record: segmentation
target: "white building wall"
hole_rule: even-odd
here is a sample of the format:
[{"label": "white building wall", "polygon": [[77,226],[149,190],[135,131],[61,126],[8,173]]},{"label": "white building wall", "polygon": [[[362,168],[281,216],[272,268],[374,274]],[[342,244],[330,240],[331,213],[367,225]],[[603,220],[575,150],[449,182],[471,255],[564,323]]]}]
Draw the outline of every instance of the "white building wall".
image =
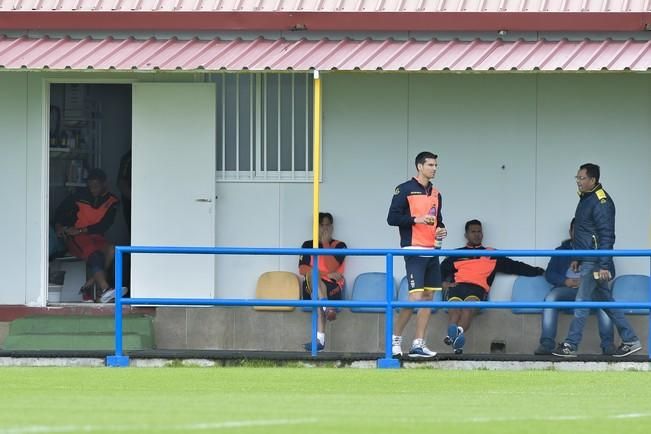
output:
[{"label": "white building wall", "polygon": [[[414,174],[413,158],[423,149],[438,153],[440,167],[436,182],[444,197],[444,218],[450,234],[443,247],[454,248],[464,245],[463,227],[466,220],[477,217],[484,222],[485,244],[503,249],[554,249],[564,238],[578,198],[573,178],[579,165],[589,161],[602,165],[604,187],[614,196],[618,209],[616,249],[650,248],[651,198],[645,186],[651,185],[651,135],[648,122],[651,105],[648,75],[624,74],[592,75],[518,74],[410,74],[327,73],[323,76],[323,181],[321,185],[321,209],[335,214],[335,236],[355,248],[391,248],[399,246],[397,229],[386,225],[386,213],[395,186]],[[220,192],[236,191],[242,199],[256,198],[247,205],[241,200],[218,213],[218,244],[230,245],[296,247],[311,236],[311,185],[302,184],[276,184],[262,187],[258,184],[217,184]],[[272,269],[296,271],[296,257],[268,258],[257,257],[250,259],[225,259],[218,282],[218,297],[252,297],[257,275]],[[350,257],[345,271],[350,291],[354,278],[363,271],[384,271],[383,258]],[[648,259],[617,258],[618,273],[649,273]],[[492,299],[509,299],[513,276],[498,276],[493,287]],[[405,273],[402,258],[395,258],[394,271],[397,283]],[[516,258],[545,267],[549,258]],[[269,225],[252,225],[253,216],[263,215]]]},{"label": "white building wall", "polygon": [[27,197],[28,182],[27,177],[28,154],[27,141],[27,75],[22,73],[10,73],[1,75],[0,84],[0,194],[3,206],[0,228],[0,238],[2,245],[0,252],[0,274],[2,281],[0,288],[0,302],[4,304],[24,304],[27,273],[26,225]]},{"label": "white building wall", "polygon": [[[573,214],[577,201],[573,178],[579,165],[586,162],[594,162],[601,165],[601,180],[606,190],[613,196],[617,211],[615,249],[651,249],[651,194],[648,189],[651,184],[651,76],[642,74],[559,75],[540,75],[538,82],[538,135],[536,192],[537,198],[537,216],[536,237],[540,248],[553,247],[549,240],[564,230]],[[618,274],[640,273],[649,275],[649,258],[619,258],[615,260]]]},{"label": "white building wall", "polygon": [[[440,171],[436,182],[444,196],[444,215],[450,234],[444,248],[455,248],[463,244],[463,224],[470,217],[484,221],[486,244],[502,249],[553,248],[564,237],[577,200],[573,178],[578,165],[589,160],[602,165],[604,187],[614,196],[618,211],[616,248],[650,248],[651,197],[647,188],[651,184],[650,77],[646,74],[450,74],[324,73],[323,181],[321,185],[321,208],[335,215],[335,236],[356,248],[398,247],[397,229],[386,226],[387,209],[395,186],[414,174],[413,157],[426,148],[440,154]],[[5,207],[0,228],[0,238],[4,243],[0,258],[0,304],[42,304],[46,239],[42,237],[47,206],[44,199],[47,157],[43,147],[43,79],[53,73],[0,73],[0,187]],[[217,183],[217,244],[232,246],[298,247],[311,236],[312,185],[296,183]],[[254,293],[255,281],[262,272],[276,269],[296,271],[297,257],[220,257],[217,262],[217,297],[251,297]],[[384,270],[383,258],[350,257],[346,273],[349,289],[359,272]],[[649,273],[648,259],[617,259],[619,273]],[[493,295],[498,299],[507,298],[512,278],[497,278]],[[162,75],[137,76],[139,80],[201,80],[194,75]],[[135,74],[93,74],[93,78],[136,79]],[[404,273],[403,260],[396,257],[394,269],[397,281]],[[89,79],[89,74],[69,74],[69,78]],[[547,259],[525,259],[545,266]]]}]

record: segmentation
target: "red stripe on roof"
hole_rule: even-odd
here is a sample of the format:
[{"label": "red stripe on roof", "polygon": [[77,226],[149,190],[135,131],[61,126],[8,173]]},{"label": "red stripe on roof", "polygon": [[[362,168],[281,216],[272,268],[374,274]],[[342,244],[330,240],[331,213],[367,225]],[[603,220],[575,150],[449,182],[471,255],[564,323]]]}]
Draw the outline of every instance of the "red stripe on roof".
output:
[{"label": "red stripe on roof", "polygon": [[651,68],[651,42],[636,40],[581,40],[539,41],[468,40],[396,40],[392,39],[336,40],[325,39],[313,40],[301,39],[295,40],[258,38],[251,40],[198,39],[180,40],[175,37],[167,39],[136,39],[132,37],[121,39],[110,37],[98,39],[49,38],[7,37],[0,38],[0,67],[6,69],[144,70],[231,70],[335,70],[396,71],[400,70],[461,71],[531,71],[628,70],[645,71]]},{"label": "red stripe on roof", "polygon": [[649,0],[444,0],[440,1],[422,0],[0,0],[0,11],[133,11],[156,12],[231,12],[235,11],[244,12],[250,11],[255,12],[646,12],[650,11]]},{"label": "red stripe on roof", "polygon": [[631,32],[644,31],[651,22],[651,11],[639,12],[467,12],[460,11],[442,12],[294,12],[226,11],[222,12],[204,11],[77,11],[58,10],[54,11],[0,11],[0,29],[7,31],[44,30],[48,31],[57,30],[65,32],[82,31],[193,31],[285,31],[294,30],[327,31],[496,31],[570,31],[574,32],[621,31]]}]

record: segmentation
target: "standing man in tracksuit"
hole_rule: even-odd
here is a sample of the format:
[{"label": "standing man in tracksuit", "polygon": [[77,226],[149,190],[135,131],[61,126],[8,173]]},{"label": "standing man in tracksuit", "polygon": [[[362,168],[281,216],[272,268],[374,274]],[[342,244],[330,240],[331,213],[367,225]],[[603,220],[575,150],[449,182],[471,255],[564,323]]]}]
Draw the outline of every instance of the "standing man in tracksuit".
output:
[{"label": "standing man in tracksuit", "polygon": [[[598,165],[588,163],[580,166],[575,178],[580,198],[575,213],[574,245],[576,250],[612,250],[615,242],[615,206],[612,199],[599,182],[600,170]],[[571,262],[571,268],[580,274],[580,283],[576,298],[577,301],[614,301],[608,283],[615,275],[614,263],[611,256],[587,257],[577,258]],[[641,350],[640,340],[625,317],[622,310],[605,309],[606,314],[612,319],[623,342],[612,356],[616,357],[624,357]],[[567,358],[576,357],[589,309],[574,309],[574,315],[567,338],[553,351],[554,355]]]},{"label": "standing man in tracksuit", "polygon": [[[416,156],[415,163],[418,175],[401,184],[395,189],[387,217],[388,224],[399,228],[401,248],[434,249],[438,238],[442,240],[447,234],[443,221],[441,212],[442,202],[441,195],[431,182],[437,171],[437,155],[430,152],[421,152]],[[409,301],[432,301],[433,291],[441,290],[441,276],[438,256],[404,256],[409,292]],[[432,351],[426,346],[425,333],[431,313],[431,308],[418,309],[415,336],[409,352],[409,357],[430,358],[436,356],[436,352]],[[412,314],[413,309],[402,309],[394,322],[392,344],[392,356],[402,357],[402,334]]]}]

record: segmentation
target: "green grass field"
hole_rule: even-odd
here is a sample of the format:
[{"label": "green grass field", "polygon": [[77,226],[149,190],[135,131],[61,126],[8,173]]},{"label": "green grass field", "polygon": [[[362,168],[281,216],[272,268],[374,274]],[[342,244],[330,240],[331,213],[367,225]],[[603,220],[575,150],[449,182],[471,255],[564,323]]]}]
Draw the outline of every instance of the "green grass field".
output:
[{"label": "green grass field", "polygon": [[246,368],[207,368],[0,368],[0,434],[83,432],[87,433],[152,432],[177,433],[226,432],[233,433],[411,433],[436,432],[459,433],[651,433],[651,372],[566,372],[544,371],[517,372],[469,371],[444,371],[428,369],[394,370],[315,368]]}]

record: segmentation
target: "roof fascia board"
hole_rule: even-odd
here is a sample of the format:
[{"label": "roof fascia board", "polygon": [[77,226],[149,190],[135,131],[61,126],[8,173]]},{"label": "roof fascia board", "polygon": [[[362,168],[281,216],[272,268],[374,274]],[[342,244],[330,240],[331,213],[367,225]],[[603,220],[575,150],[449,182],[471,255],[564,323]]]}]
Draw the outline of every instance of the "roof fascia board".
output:
[{"label": "roof fascia board", "polygon": [[7,31],[53,30],[136,31],[153,31],[157,30],[178,31],[303,31],[438,31],[502,31],[591,32],[644,31],[651,22],[651,12],[231,12],[186,12],[92,11],[0,11],[0,30]]}]

